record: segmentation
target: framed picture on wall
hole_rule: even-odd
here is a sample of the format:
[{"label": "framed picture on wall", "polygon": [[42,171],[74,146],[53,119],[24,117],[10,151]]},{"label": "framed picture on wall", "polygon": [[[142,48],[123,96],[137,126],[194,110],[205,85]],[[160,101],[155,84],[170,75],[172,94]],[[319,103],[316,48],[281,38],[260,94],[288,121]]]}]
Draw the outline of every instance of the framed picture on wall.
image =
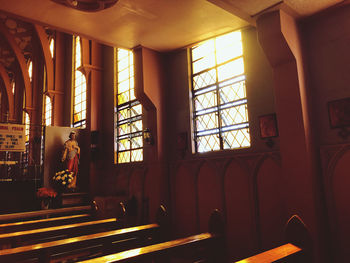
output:
[{"label": "framed picture on wall", "polygon": [[259,116],[259,120],[260,134],[261,138],[268,138],[277,137],[278,135],[277,120],[276,115],[277,114],[274,113],[270,114]]},{"label": "framed picture on wall", "polygon": [[350,126],[350,98],[344,98],[346,99],[342,99],[331,101],[328,103],[328,107],[330,126],[332,128],[342,128]]}]

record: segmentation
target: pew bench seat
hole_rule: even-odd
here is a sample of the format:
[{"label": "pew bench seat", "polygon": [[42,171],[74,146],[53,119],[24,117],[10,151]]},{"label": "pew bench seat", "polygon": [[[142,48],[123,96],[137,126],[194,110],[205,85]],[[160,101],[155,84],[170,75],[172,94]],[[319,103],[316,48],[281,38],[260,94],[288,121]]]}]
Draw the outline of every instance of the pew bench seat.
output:
[{"label": "pew bench seat", "polygon": [[50,227],[67,224],[77,223],[87,221],[92,219],[92,216],[89,214],[75,214],[77,215],[62,216],[40,219],[25,221],[0,224],[0,234],[28,230],[36,229],[37,228]]},{"label": "pew bench seat", "polygon": [[40,210],[36,211],[24,212],[17,213],[5,214],[0,215],[0,223],[4,223],[17,222],[21,221],[37,219],[50,216],[69,215],[77,214],[88,213],[94,212],[94,207],[88,205],[86,206],[80,206],[63,208],[53,209]]},{"label": "pew bench seat", "polygon": [[202,233],[200,234],[178,239],[160,243],[147,246],[143,247],[136,248],[129,250],[100,257],[82,261],[84,263],[107,263],[135,262],[146,259],[167,257],[171,254],[181,256],[182,253],[181,250],[186,248],[191,249],[195,246],[203,245],[214,244],[209,242],[215,242],[219,238],[215,234],[207,233]]},{"label": "pew bench seat", "polygon": [[[129,244],[123,245],[123,241],[147,240],[161,229],[158,224],[149,224],[140,226],[121,229],[80,236],[64,239],[42,243],[1,250],[0,251],[0,262],[14,262],[31,259],[38,259],[39,262],[52,262],[52,255],[63,254],[63,258],[65,254],[73,254],[82,249],[88,250],[91,247],[101,246],[104,253],[110,253],[110,250],[123,249],[127,248]],[[135,246],[135,242],[129,242],[131,247]],[[114,242],[116,245],[112,246]]]},{"label": "pew bench seat", "polygon": [[57,239],[67,237],[78,236],[82,234],[87,234],[93,232],[101,231],[109,229],[114,229],[118,228],[118,220],[114,218],[108,218],[110,219],[97,220],[58,226],[28,230],[23,231],[0,234],[0,244],[4,248],[14,247],[24,245],[32,242],[42,242],[42,240]]},{"label": "pew bench seat", "polygon": [[302,249],[290,243],[288,243],[272,249],[253,256],[236,262],[237,263],[264,263],[279,262],[283,259],[283,262],[287,262],[288,258],[294,257],[297,255],[302,253]]}]

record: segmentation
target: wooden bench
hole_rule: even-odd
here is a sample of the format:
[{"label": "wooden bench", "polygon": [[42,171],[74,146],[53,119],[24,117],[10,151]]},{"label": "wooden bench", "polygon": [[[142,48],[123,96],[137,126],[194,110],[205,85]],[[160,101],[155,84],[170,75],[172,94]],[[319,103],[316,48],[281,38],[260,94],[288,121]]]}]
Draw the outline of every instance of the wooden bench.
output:
[{"label": "wooden bench", "polygon": [[297,254],[302,252],[302,249],[290,243],[288,243],[283,245],[253,256],[236,262],[237,263],[269,263],[284,260],[283,262],[287,262],[292,261],[292,256],[294,259],[297,255]]},{"label": "wooden bench", "polygon": [[92,215],[90,214],[77,214],[75,215],[63,216],[41,219],[33,220],[18,222],[0,224],[0,234],[7,233],[35,229],[39,228],[56,226],[65,224],[69,224],[82,222],[87,221],[92,219]]},{"label": "wooden bench", "polygon": [[101,263],[106,262],[110,263],[115,262],[115,263],[128,262],[139,262],[145,260],[154,260],[151,262],[170,262],[168,258],[177,258],[190,260],[193,262],[224,262],[223,235],[223,223],[219,213],[216,209],[211,216],[209,224],[209,232],[169,241],[132,249],[121,252],[86,260],[81,262],[88,263]]},{"label": "wooden bench", "polygon": [[53,262],[68,258],[72,259],[81,258],[87,258],[95,256],[100,256],[105,254],[132,248],[138,245],[146,245],[159,240],[163,239],[162,229],[168,225],[162,226],[161,224],[165,223],[167,215],[163,206],[158,210],[157,217],[157,224],[151,224],[109,231],[63,239],[47,242],[7,249],[0,250],[0,262],[16,262],[26,260],[36,260],[40,262]]},{"label": "wooden bench", "polygon": [[114,229],[118,228],[118,220],[114,218],[109,219],[97,220],[78,223],[65,225],[56,226],[52,227],[29,230],[0,234],[0,243],[3,248],[15,247],[23,245],[36,243],[45,241],[50,240],[55,240],[74,236],[78,236],[84,234],[93,233],[110,229]]},{"label": "wooden bench", "polygon": [[[115,250],[119,248],[120,249],[135,245],[135,243],[141,240],[147,240],[150,235],[159,229],[159,224],[150,224],[141,226],[115,230],[80,236],[48,242],[1,250],[0,251],[0,262],[16,262],[22,260],[38,258],[40,262],[51,262],[52,258],[60,254],[60,257],[64,256],[67,254],[72,254],[76,253],[75,251],[83,249],[88,250],[90,252],[83,255],[91,254],[91,248],[97,248],[98,253],[108,253],[111,249]],[[92,252],[96,253],[96,250]]]},{"label": "wooden bench", "polygon": [[235,262],[238,263],[260,263],[281,262],[302,263],[306,263],[311,262],[311,239],[308,233],[306,226],[298,216],[294,215],[288,221],[286,227],[286,238],[289,242],[280,246],[263,252],[245,259]]},{"label": "wooden bench", "polygon": [[83,214],[89,213],[90,214],[95,215],[96,213],[97,208],[96,203],[93,202],[91,205],[85,206],[80,206],[63,208],[53,209],[42,210],[26,212],[6,214],[0,215],[0,223],[22,222],[24,221],[44,218],[62,216],[66,215]]}]

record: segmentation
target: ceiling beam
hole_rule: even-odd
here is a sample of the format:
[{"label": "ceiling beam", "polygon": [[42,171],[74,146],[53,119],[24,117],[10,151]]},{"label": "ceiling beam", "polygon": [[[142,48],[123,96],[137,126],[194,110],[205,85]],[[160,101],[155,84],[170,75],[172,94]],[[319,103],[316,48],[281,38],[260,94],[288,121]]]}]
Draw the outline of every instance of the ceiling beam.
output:
[{"label": "ceiling beam", "polygon": [[246,21],[251,24],[251,25],[256,26],[256,19],[255,19],[250,15],[232,4],[232,0],[230,3],[226,0],[206,0],[209,2],[221,8],[238,17]]}]

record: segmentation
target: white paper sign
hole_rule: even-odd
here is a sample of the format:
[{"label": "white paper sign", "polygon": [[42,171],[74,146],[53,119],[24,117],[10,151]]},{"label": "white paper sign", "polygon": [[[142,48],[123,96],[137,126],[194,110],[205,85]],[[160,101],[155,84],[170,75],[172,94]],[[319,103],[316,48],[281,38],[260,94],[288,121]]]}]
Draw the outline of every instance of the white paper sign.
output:
[{"label": "white paper sign", "polygon": [[8,124],[0,123],[0,151],[25,152],[25,125],[15,124]]}]

